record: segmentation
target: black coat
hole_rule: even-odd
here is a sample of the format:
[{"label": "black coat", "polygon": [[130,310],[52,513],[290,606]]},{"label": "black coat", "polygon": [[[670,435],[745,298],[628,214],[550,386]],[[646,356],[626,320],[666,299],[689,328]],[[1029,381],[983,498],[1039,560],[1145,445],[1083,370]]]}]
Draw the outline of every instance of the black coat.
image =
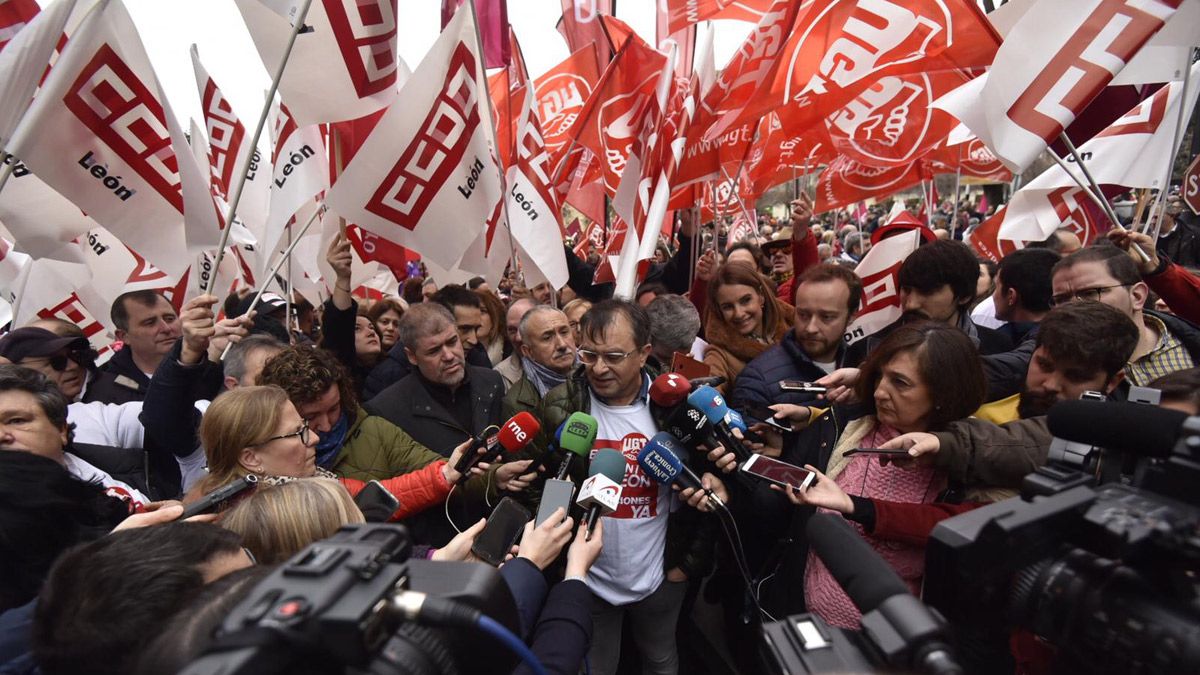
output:
[{"label": "black coat", "polygon": [[[502,378],[492,369],[467,365],[467,386],[473,414],[471,428],[463,428],[450,412],[433,398],[425,386],[418,372],[414,372],[382,391],[364,405],[369,414],[381,416],[401,428],[420,444],[446,457],[465,440],[478,435],[490,425],[500,425],[504,420],[501,412],[504,389]],[[405,522],[416,542],[444,546],[456,533],[446,516],[444,508],[434,507],[408,518]],[[462,499],[462,490],[455,490],[449,509],[460,530],[472,525],[487,511],[485,505]]]},{"label": "black coat", "polygon": [[1200,267],[1200,227],[1188,223],[1177,217],[1175,229],[1167,236],[1160,236],[1157,242],[1157,249],[1160,254],[1164,255],[1181,266],[1192,268]]},{"label": "black coat", "polygon": [[150,380],[134,363],[131,348],[127,344],[114,354],[99,370],[97,374],[88,385],[83,397],[82,402],[98,402],[118,404],[144,400]]},{"label": "black coat", "polygon": [[[413,372],[413,366],[405,354],[404,346],[398,342],[389,351],[385,359],[374,367],[366,377],[363,383],[362,399],[367,400],[373,398],[392,385],[402,380]],[[473,347],[464,351],[467,365],[488,369],[494,367],[487,355],[486,349],[480,342]]]}]

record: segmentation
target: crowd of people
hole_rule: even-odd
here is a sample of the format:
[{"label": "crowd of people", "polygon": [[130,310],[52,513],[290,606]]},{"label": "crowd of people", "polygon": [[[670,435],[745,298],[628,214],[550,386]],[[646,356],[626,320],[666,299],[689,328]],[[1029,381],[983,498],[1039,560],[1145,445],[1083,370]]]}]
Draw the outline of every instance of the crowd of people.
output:
[{"label": "crowd of people", "polygon": [[[371,301],[351,295],[351,244],[339,235],[325,254],[334,275],[322,306],[266,293],[252,310],[248,293],[193,297],[179,309],[152,290],[126,293],[113,302],[111,317],[121,347],[101,366],[78,325],[42,318],[0,338],[0,477],[0,673],[173,673],[210,647],[223,615],[275,566],[347,525],[380,519],[405,524],[417,558],[479,562],[471,550],[494,507],[507,495],[536,513],[549,471],[534,466],[555,444],[555,433],[573,413],[589,413],[598,425],[592,453],[609,447],[627,458],[621,504],[588,535],[576,508],[529,525],[500,570],[520,609],[520,634],[552,673],[703,670],[716,653],[682,643],[702,606],[715,607],[731,668],[755,673],[760,613],[778,617],[809,611],[835,626],[857,630],[861,614],[805,541],[804,523],[816,511],[840,513],[919,596],[929,533],[940,520],[1016,495],[1024,476],[1044,463],[1052,440],[1045,417],[1054,404],[1086,395],[1122,401],[1133,386],[1159,389],[1162,406],[1200,413],[1200,238],[1195,220],[1170,199],[1159,238],[1121,227],[1085,247],[1066,230],[991,263],[961,241],[987,214],[945,204],[922,230],[922,243],[898,270],[901,317],[886,328],[848,344],[848,330],[866,301],[855,266],[877,241],[903,230],[883,224],[887,209],[874,207],[852,225],[849,213],[817,220],[802,197],[784,223],[761,221],[758,241],[725,242],[686,217],[630,299],[613,298],[613,284],[593,284],[598,258],[582,259],[565,246],[570,278],[565,288],[524,287],[515,272],[494,289],[480,277],[460,286],[409,277],[398,296]],[[799,489],[744,480],[733,448],[712,441],[691,448],[689,463],[706,489],[728,504],[741,537],[736,545],[722,536],[705,490],[673,490],[650,480],[637,463],[638,451],[667,424],[671,410],[651,401],[651,385],[661,373],[686,370],[707,376],[750,426],[733,434],[752,451],[813,472],[817,480]],[[524,449],[462,468],[480,439],[520,412],[534,415],[541,429]],[[1023,672],[1043,656],[1010,649],[1003,634],[983,645],[982,672]],[[256,485],[218,512],[179,522],[185,506],[240,480]],[[355,497],[378,486],[397,499],[395,508],[367,510]],[[855,452],[859,447],[908,451],[900,460]],[[587,467],[575,463],[569,477],[581,483]],[[814,383],[823,389],[784,387],[787,380]],[[765,409],[788,430],[765,424]]]}]

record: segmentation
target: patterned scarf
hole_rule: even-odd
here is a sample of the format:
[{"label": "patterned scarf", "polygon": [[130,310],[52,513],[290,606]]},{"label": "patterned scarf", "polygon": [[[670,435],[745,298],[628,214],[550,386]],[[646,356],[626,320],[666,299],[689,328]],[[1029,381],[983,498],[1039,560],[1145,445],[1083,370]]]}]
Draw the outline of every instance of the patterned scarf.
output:
[{"label": "patterned scarf", "polygon": [[259,482],[266,485],[277,486],[287,483],[306,478],[323,478],[337,480],[338,476],[334,473],[319,466],[316,467],[314,475],[309,477],[277,476],[259,476]]},{"label": "patterned scarf", "polygon": [[[550,389],[562,384],[566,381],[567,375],[559,373],[528,358],[522,358],[521,363],[525,375],[534,385],[540,397],[544,397]],[[573,362],[572,369],[576,366]]]}]

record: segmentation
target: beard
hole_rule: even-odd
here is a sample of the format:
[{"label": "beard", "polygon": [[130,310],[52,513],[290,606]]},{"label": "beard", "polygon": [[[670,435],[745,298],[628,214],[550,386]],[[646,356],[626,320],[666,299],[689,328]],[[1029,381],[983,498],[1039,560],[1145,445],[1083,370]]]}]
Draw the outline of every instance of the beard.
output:
[{"label": "beard", "polygon": [[1021,391],[1017,409],[1020,419],[1027,419],[1046,415],[1051,407],[1057,403],[1059,399],[1053,395],[1032,392],[1024,389]]}]

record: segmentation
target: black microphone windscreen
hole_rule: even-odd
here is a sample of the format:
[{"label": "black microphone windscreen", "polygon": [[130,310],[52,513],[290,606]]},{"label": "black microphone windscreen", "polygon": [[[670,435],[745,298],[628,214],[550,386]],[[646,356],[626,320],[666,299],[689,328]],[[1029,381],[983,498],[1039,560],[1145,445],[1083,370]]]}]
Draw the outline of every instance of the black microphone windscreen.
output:
[{"label": "black microphone windscreen", "polygon": [[810,517],[806,529],[809,544],[860,612],[865,614],[875,609],[885,600],[895,595],[909,593],[909,589],[896,573],[856,531],[840,516],[819,512]]},{"label": "black microphone windscreen", "polygon": [[1067,440],[1131,453],[1138,456],[1164,458],[1169,456],[1179,437],[1182,424],[1188,417],[1186,413],[1150,405],[1125,402],[1073,400],[1056,403],[1049,411],[1047,421],[1049,430],[1054,436]]}]

